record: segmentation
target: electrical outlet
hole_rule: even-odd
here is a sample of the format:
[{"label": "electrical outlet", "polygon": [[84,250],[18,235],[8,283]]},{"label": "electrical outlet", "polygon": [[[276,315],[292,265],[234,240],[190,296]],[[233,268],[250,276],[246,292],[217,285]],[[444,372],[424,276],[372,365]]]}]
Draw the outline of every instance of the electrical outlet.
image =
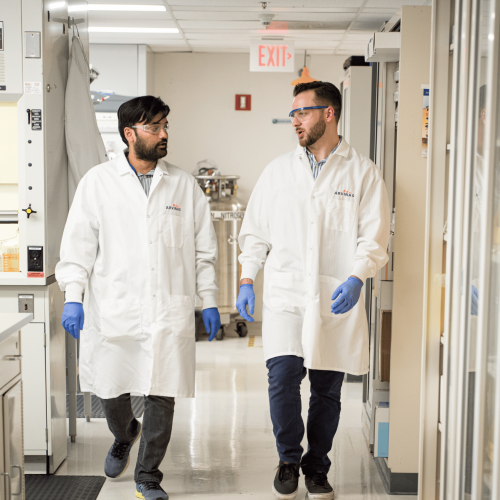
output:
[{"label": "electrical outlet", "polygon": [[19,313],[32,313],[34,317],[34,295],[32,294],[19,294],[18,297],[18,302],[19,308],[18,306]]},{"label": "electrical outlet", "polygon": [[43,247],[28,247],[28,272],[43,272]]}]

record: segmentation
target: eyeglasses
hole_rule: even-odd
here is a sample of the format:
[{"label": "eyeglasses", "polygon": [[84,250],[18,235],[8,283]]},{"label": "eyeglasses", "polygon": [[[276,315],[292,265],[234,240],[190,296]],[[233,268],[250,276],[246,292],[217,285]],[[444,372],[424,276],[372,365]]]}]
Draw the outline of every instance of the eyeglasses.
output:
[{"label": "eyeglasses", "polygon": [[167,123],[165,124],[161,124],[132,126],[131,128],[137,129],[141,129],[144,131],[153,135],[158,135],[162,129],[167,133],[169,128],[169,124]]},{"label": "eyeglasses", "polygon": [[312,107],[304,107],[295,109],[290,112],[289,117],[293,119],[296,118],[300,121],[304,121],[308,119],[312,114],[311,110],[316,109],[326,109],[330,106],[314,106]]}]

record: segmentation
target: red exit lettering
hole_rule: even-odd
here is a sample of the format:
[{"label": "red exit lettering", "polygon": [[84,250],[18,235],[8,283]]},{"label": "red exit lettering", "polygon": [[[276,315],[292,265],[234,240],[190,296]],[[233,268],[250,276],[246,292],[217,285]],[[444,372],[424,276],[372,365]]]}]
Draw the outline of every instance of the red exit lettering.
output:
[{"label": "red exit lettering", "polygon": [[280,66],[285,67],[286,65],[286,61],[290,59],[292,56],[287,50],[289,45],[259,45],[258,56],[258,65],[262,67]]}]

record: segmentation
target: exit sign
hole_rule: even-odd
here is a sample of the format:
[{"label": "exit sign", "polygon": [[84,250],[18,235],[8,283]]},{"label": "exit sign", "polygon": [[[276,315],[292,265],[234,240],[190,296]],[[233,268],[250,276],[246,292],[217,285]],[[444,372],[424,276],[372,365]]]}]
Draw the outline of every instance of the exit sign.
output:
[{"label": "exit sign", "polygon": [[250,71],[273,72],[294,72],[294,46],[292,42],[260,40],[251,42],[250,55]]}]

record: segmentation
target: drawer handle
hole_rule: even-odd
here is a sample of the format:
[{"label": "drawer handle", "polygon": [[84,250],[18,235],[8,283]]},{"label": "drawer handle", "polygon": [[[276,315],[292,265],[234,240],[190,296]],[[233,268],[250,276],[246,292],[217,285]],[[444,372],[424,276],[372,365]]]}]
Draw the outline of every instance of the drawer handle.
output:
[{"label": "drawer handle", "polygon": [[8,361],[18,361],[22,359],[22,355],[9,355],[2,358]]},{"label": "drawer handle", "polygon": [[5,476],[7,477],[8,485],[8,492],[7,500],[11,500],[12,496],[11,491],[11,478],[9,473],[0,473],[0,476]]},{"label": "drawer handle", "polygon": [[20,495],[22,492],[22,477],[23,475],[21,466],[17,465],[13,465],[12,464],[11,469],[18,469],[19,471],[19,480],[20,478],[19,487],[19,491],[15,493],[12,492],[12,495],[15,496]]}]

